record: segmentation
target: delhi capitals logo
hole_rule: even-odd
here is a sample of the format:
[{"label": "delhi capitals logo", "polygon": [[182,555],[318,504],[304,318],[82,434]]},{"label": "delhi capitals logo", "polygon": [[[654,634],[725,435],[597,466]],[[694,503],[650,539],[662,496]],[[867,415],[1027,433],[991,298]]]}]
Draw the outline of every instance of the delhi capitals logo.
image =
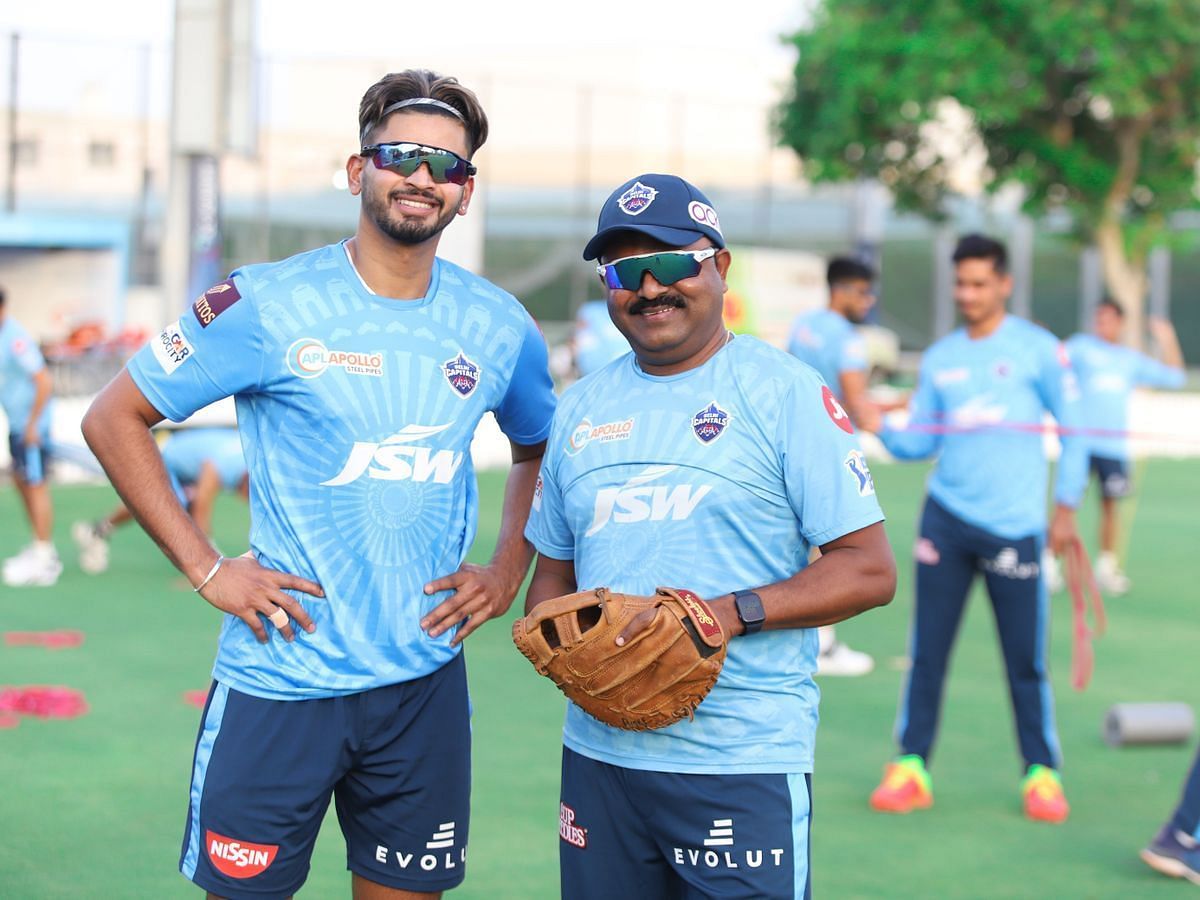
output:
[{"label": "delhi capitals logo", "polygon": [[639,180],[617,199],[617,206],[625,213],[631,216],[635,216],[646,210],[654,200],[658,193],[656,189],[643,185]]},{"label": "delhi capitals logo", "polygon": [[450,385],[461,398],[469,397],[474,391],[478,385],[481,371],[479,366],[471,361],[460,351],[455,358],[445,361],[442,366],[445,375]]},{"label": "delhi capitals logo", "polygon": [[723,434],[729,422],[730,416],[713,401],[705,408],[694,415],[691,422],[694,435],[705,445],[711,444]]}]

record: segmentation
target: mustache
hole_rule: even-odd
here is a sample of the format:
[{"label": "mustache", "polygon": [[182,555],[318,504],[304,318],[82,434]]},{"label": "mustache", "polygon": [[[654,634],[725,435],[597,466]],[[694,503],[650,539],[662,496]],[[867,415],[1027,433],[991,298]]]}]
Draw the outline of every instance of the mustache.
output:
[{"label": "mustache", "polygon": [[652,299],[646,298],[640,298],[633,303],[627,311],[631,314],[639,314],[649,308],[664,305],[673,306],[681,309],[685,308],[686,303],[681,295],[674,293],[668,293]]}]

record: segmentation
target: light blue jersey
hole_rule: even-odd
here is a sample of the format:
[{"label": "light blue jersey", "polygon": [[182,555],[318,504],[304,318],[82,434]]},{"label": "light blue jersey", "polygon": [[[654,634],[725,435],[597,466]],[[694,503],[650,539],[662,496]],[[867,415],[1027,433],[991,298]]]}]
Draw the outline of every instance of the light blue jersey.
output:
[{"label": "light blue jersey", "polygon": [[283,699],[334,696],[414,679],[436,670],[459,652],[449,645],[454,629],[433,639],[420,629],[418,620],[449,595],[424,596],[423,584],[456,571],[475,537],[478,496],[468,448],[481,416],[492,410],[506,435],[520,445],[538,444],[548,433],[554,402],[545,342],[532,319],[516,299],[481,278],[439,258],[433,266],[428,293],[420,300],[398,301],[376,296],[365,287],[339,243],[275,263],[244,267],[206,293],[130,362],[129,373],[148,400],[175,422],[216,400],[233,393],[252,490],[250,545],[262,565],[314,580],[324,588],[325,600],[293,592],[312,617],[318,631],[260,646],[246,623],[226,616],[213,675],[219,682],[256,696]]},{"label": "light blue jersey", "polygon": [[576,315],[574,333],[574,349],[576,366],[581,376],[586,376],[630,351],[630,344],[612,321],[606,301],[590,301],[583,304]]},{"label": "light blue jersey", "polygon": [[1083,402],[1081,421],[1086,429],[1110,433],[1086,435],[1089,450],[1093,455],[1125,461],[1129,457],[1128,443],[1123,434],[1128,428],[1128,404],[1133,388],[1139,386],[1175,389],[1185,386],[1186,374],[1182,369],[1173,368],[1131,348],[1107,342],[1093,335],[1077,334],[1066,342],[1073,366],[1078,374]]},{"label": "light blue jersey", "polygon": [[842,315],[830,309],[823,309],[798,316],[791,327],[788,348],[790,353],[817,370],[837,396],[841,398],[840,373],[851,371],[866,371],[868,367],[864,340],[855,327]]},{"label": "light blue jersey", "polygon": [[[973,341],[962,327],[931,345],[923,356],[918,384],[910,404],[910,426],[901,431],[886,423],[879,436],[889,451],[900,459],[920,459],[940,454],[928,485],[928,494],[954,515],[992,534],[1012,539],[1043,533],[1046,526],[1047,462],[1043,445],[1042,416],[1047,409],[1064,429],[1078,429],[1080,411],[1079,390],[1066,348],[1047,330],[1008,314],[993,335]],[[1086,446],[1078,436],[1065,436],[1057,474],[1055,500],[1071,507],[1077,506],[1088,481]]]},{"label": "light blue jersey", "polygon": [[[758,339],[743,334],[701,366],[678,375],[657,377],[643,373],[631,353],[566,390],[556,414],[526,534],[542,555],[573,562],[580,590],[606,586],[621,592],[650,595],[659,585],[688,588],[706,599],[787,579],[806,566],[809,549],[883,520],[870,474],[844,412],[811,369]],[[651,732],[630,732],[605,725],[569,705],[563,743],[581,755],[628,768],[687,773],[811,772],[819,693],[812,678],[818,646],[815,628],[763,632],[733,639],[718,683],[690,720]]]},{"label": "light blue jersey", "polygon": [[[0,405],[4,410],[11,434],[23,434],[36,398],[36,386],[32,377],[45,367],[45,361],[36,343],[23,326],[7,314],[0,323]],[[38,425],[43,435],[49,433],[52,411],[48,401],[39,418]]]},{"label": "light blue jersey", "polygon": [[222,487],[228,490],[236,490],[247,471],[240,438],[235,428],[185,428],[174,432],[165,442],[162,448],[162,457],[168,472],[184,485],[194,484],[198,480],[203,464],[208,461],[216,468],[221,480]]}]

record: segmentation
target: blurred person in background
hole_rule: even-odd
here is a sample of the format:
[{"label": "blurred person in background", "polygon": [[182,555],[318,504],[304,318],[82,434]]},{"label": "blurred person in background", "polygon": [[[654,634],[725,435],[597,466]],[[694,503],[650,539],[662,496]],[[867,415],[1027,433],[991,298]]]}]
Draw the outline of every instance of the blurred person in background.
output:
[{"label": "blurred person in background", "polygon": [[[1100,548],[1095,571],[1097,585],[1108,594],[1122,595],[1132,587],[1129,579],[1120,567],[1117,549],[1120,542],[1118,501],[1131,493],[1130,451],[1127,436],[1129,403],[1135,386],[1180,389],[1187,381],[1182,353],[1174,327],[1165,319],[1151,317],[1147,323],[1161,357],[1160,361],[1122,344],[1126,312],[1115,300],[1105,298],[1095,310],[1092,334],[1075,334],[1066,344],[1079,380],[1082,397],[1081,424],[1085,430],[1090,469],[1099,483],[1101,499]],[[1056,559],[1050,558],[1053,585],[1060,588],[1061,580]]]},{"label": "blurred person in background", "polygon": [[1185,783],[1180,801],[1170,820],[1164,824],[1156,836],[1140,854],[1142,860],[1156,870],[1171,877],[1185,878],[1196,884],[1200,884],[1200,752],[1198,752]]},{"label": "blurred person in background", "polygon": [[[216,498],[222,489],[237,493],[244,500],[248,500],[249,480],[240,438],[236,428],[195,427],[170,432],[161,444],[163,462],[177,497],[199,527],[208,536],[212,536],[212,513]],[[98,574],[107,570],[109,561],[109,540],[115,529],[133,520],[133,514],[122,503],[109,514],[93,522],[79,521],[72,526],[72,537],[78,549],[81,568],[88,574]]]},{"label": "blurred person in background", "polygon": [[[453,78],[415,69],[387,75],[367,90],[359,104],[357,146],[346,162],[349,190],[362,201],[354,236],[280,262],[246,266],[211,288],[135,357],[98,397],[84,419],[84,434],[126,505],[203,598],[225,613],[212,683],[197,741],[179,871],[214,896],[287,897],[303,886],[325,811],[335,799],[355,899],[435,898],[464,880],[469,840],[471,740],[463,639],[509,609],[534,553],[523,535],[555,402],[544,338],[517,298],[436,254],[442,231],[468,210],[476,184],[472,158],[488,137],[488,121],[476,95]],[[225,559],[176,500],[150,429],[166,416],[177,422],[232,394],[250,473],[250,554]],[[464,562],[477,530],[479,495],[469,448],[478,424],[490,412],[509,441],[512,455],[494,554],[485,565]]]},{"label": "blurred person in background", "polygon": [[[876,300],[873,284],[875,274],[871,267],[849,257],[834,257],[828,262],[826,275],[829,292],[829,307],[799,315],[791,326],[788,347],[790,353],[818,371],[854,424],[860,429],[873,432],[879,429],[880,414],[867,397],[868,363],[865,341],[855,327],[865,321]],[[869,654],[855,650],[837,639],[835,626],[823,626],[818,631],[820,645],[818,675],[859,676],[871,672],[875,662]]]},{"label": "blurred person in background", "polygon": [[46,474],[50,459],[50,439],[52,379],[40,350],[26,329],[7,312],[5,291],[0,288],[0,403],[8,420],[12,475],[31,527],[33,541],[16,555],[3,561],[3,582],[10,586],[50,586],[56,583],[63,568],[52,539],[53,507]]},{"label": "blurred person in background", "polygon": [[924,354],[906,428],[897,430],[889,417],[877,435],[897,459],[937,459],[929,481],[915,549],[916,581],[909,670],[895,721],[899,752],[869,800],[873,809],[901,814],[933,805],[933,792],[928,766],[936,738],[950,655],[972,583],[982,572],[993,609],[1007,674],[1024,774],[1021,791],[1025,815],[1034,821],[1064,822],[1070,812],[1060,778],[1061,754],[1046,660],[1050,609],[1040,564],[1046,528],[1047,461],[1040,425],[1045,411],[1050,411],[1065,430],[1055,492],[1056,508],[1048,535],[1055,553],[1078,541],[1074,513],[1087,484],[1086,447],[1077,432],[1080,403],[1075,375],[1065,348],[1045,329],[1006,312],[1012,285],[1005,245],[979,234],[962,237],[954,251],[956,303],[964,326],[931,345]]},{"label": "blurred person in background", "polygon": [[617,328],[609,315],[606,300],[586,301],[576,314],[571,341],[572,357],[579,377],[584,377],[631,351],[629,343]]}]

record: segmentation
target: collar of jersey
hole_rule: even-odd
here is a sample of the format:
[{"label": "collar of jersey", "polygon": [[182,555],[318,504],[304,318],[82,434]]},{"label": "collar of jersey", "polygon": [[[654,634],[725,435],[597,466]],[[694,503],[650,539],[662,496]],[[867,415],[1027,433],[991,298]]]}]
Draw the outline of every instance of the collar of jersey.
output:
[{"label": "collar of jersey", "polygon": [[373,304],[388,310],[401,311],[423,307],[431,303],[439,291],[441,262],[440,258],[435,257],[431,273],[429,286],[424,297],[417,299],[405,299],[384,297],[371,290],[353,264],[350,258],[346,240],[339,242],[337,254],[339,263],[360,295]]},{"label": "collar of jersey", "polygon": [[699,366],[669,375],[656,375],[645,372],[637,361],[635,354],[630,354],[631,364],[636,375],[641,378],[657,383],[667,383],[687,379],[705,371],[733,345],[738,342],[731,338],[707,360]]}]

